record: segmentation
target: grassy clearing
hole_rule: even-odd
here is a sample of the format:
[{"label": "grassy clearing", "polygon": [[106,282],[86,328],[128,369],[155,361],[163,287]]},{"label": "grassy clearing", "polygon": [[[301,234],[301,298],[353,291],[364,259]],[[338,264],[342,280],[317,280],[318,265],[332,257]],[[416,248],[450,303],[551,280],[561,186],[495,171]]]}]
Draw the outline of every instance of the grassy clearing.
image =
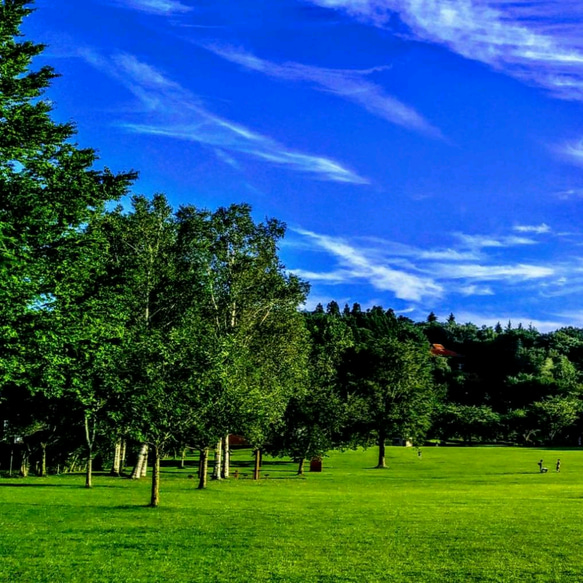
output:
[{"label": "grassy clearing", "polygon": [[[335,453],[325,460],[324,473],[295,477],[295,465],[268,459],[263,471],[270,476],[256,483],[243,465],[251,460],[249,452],[240,452],[235,459],[246,478],[211,484],[207,491],[196,491],[196,480],[187,478],[194,471],[164,467],[159,509],[144,507],[149,499],[149,483],[96,475],[94,490],[85,491],[81,475],[0,480],[0,581],[185,582],[235,581],[319,582],[432,581],[583,581],[583,528],[583,452],[504,448],[436,448],[424,448],[422,460],[409,448],[388,448],[389,470],[373,470],[376,451]],[[550,473],[539,474],[536,462],[543,457]],[[557,456],[563,461],[560,475],[553,471]]]}]

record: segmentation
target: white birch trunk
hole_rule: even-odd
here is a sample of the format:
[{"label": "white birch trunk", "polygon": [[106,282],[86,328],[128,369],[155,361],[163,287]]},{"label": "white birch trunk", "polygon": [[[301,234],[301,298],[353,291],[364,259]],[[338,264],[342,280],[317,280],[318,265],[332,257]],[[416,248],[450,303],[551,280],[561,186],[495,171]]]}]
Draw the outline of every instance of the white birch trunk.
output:
[{"label": "white birch trunk", "polygon": [[199,465],[200,469],[199,474],[199,482],[198,489],[202,489],[206,488],[207,484],[207,478],[208,456],[208,449],[204,448],[206,449],[200,451],[200,460]]},{"label": "white birch trunk", "polygon": [[230,464],[230,455],[229,438],[229,434],[222,438],[223,444],[223,455],[222,474],[222,478],[226,479],[229,478]]},{"label": "white birch trunk", "polygon": [[147,477],[148,459],[149,450],[147,444],[146,446],[145,453],[142,466],[141,469],[141,473],[140,477]]},{"label": "white birch trunk", "polygon": [[213,469],[212,480],[218,480],[222,479],[221,473],[222,459],[222,439],[219,439],[216,445],[214,452],[214,464]]},{"label": "white birch trunk", "polygon": [[143,468],[147,454],[148,448],[147,444],[142,444],[138,456],[137,461],[132,471],[131,475],[131,479],[138,479],[142,476]]},{"label": "white birch trunk", "polygon": [[120,473],[124,471],[126,459],[127,441],[124,439],[121,440],[120,461]]},{"label": "white birch trunk", "polygon": [[110,473],[114,476],[120,476],[121,454],[121,440],[117,440],[114,447],[114,454],[112,468]]}]

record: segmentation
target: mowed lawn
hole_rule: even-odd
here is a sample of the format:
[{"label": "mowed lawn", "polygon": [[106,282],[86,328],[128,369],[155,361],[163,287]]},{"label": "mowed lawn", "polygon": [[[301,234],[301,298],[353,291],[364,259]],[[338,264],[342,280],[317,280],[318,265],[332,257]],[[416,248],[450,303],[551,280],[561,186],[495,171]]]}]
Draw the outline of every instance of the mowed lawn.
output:
[{"label": "mowed lawn", "polygon": [[[207,491],[197,491],[192,467],[178,471],[170,461],[164,466],[160,508],[148,509],[149,479],[138,482],[96,474],[93,490],[84,490],[82,475],[0,480],[0,581],[171,582],[223,582],[447,581],[583,581],[583,450],[426,447],[419,458],[414,449],[388,448],[389,470],[374,470],[376,449],[335,453],[325,460],[322,474],[307,473],[305,479],[294,476],[295,465],[267,458],[261,482],[250,480],[250,452],[237,452],[234,468],[247,475],[219,483],[210,481]],[[537,462],[542,457],[550,472],[539,475]],[[563,460],[561,474],[554,472],[556,458]]]}]

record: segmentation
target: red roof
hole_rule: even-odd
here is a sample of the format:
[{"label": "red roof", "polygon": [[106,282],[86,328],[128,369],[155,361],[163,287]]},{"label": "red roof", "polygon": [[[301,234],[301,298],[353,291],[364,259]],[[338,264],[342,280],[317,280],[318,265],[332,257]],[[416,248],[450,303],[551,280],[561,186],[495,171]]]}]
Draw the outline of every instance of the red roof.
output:
[{"label": "red roof", "polygon": [[460,355],[452,351],[447,349],[441,344],[432,344],[430,350],[430,354],[436,356],[459,357]]}]

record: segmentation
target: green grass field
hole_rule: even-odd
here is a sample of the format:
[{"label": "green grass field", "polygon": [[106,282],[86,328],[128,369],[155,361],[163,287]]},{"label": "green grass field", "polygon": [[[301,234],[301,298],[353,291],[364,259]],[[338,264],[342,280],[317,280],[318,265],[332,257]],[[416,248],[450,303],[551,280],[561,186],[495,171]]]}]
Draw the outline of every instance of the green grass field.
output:
[{"label": "green grass field", "polygon": [[[422,460],[409,448],[388,448],[389,470],[373,470],[376,450],[336,453],[325,459],[324,473],[294,477],[295,465],[267,458],[263,471],[269,476],[256,483],[250,479],[250,452],[238,452],[234,465],[248,476],[218,483],[210,481],[208,491],[197,491],[192,467],[180,471],[169,465],[163,468],[160,508],[149,509],[149,479],[137,482],[97,474],[92,491],[84,489],[82,475],[0,480],[0,581],[169,582],[241,582],[270,581],[284,582],[467,581],[583,581],[583,451],[506,448],[431,448],[424,448]],[[539,475],[537,462],[542,456],[550,472]],[[557,456],[563,461],[560,475],[553,470]]]}]

